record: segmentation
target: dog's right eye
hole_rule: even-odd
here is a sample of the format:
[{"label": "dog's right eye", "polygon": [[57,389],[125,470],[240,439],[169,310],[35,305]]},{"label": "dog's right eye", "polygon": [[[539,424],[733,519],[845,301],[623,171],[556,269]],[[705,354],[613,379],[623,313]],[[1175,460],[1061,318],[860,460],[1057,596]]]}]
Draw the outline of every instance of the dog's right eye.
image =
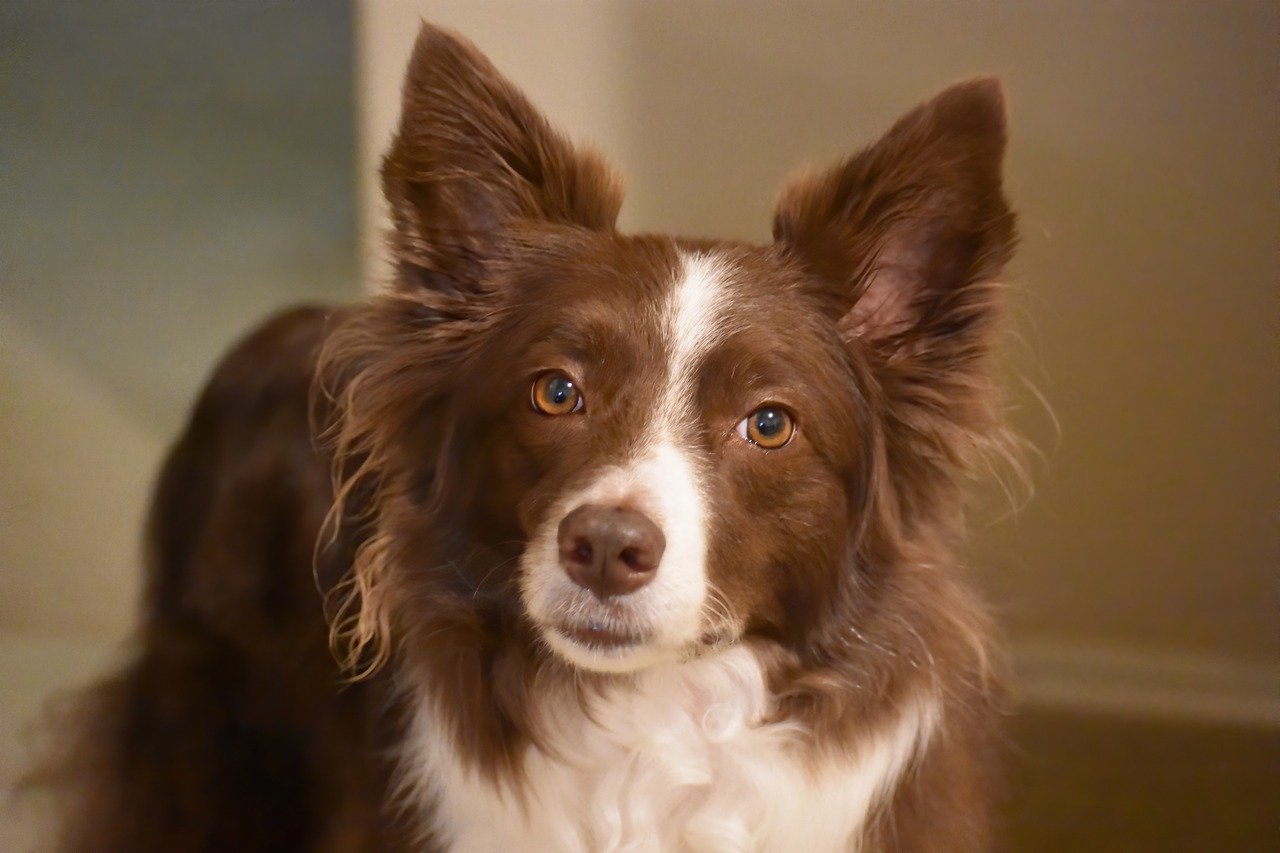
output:
[{"label": "dog's right eye", "polygon": [[533,385],[530,399],[535,410],[546,415],[562,415],[582,411],[584,407],[584,400],[575,383],[570,377],[558,371],[551,371],[538,376]]},{"label": "dog's right eye", "polygon": [[739,422],[736,428],[738,435],[754,445],[767,450],[779,449],[789,443],[795,432],[794,420],[787,410],[779,406],[771,404],[758,409]]}]

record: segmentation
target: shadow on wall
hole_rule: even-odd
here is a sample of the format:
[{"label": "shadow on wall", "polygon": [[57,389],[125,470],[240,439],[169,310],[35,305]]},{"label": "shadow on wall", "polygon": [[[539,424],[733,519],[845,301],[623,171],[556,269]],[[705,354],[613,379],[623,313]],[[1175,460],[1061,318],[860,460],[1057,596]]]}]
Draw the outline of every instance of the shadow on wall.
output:
[{"label": "shadow on wall", "polygon": [[149,431],[165,438],[174,433],[197,385],[214,360],[247,325],[287,300],[348,297],[358,291],[354,263],[354,194],[351,11],[346,2],[231,4],[192,2],[141,4],[120,0],[88,4],[65,0],[17,0],[0,4],[0,34],[5,70],[0,83],[7,130],[0,138],[3,161],[0,309],[64,354]]},{"label": "shadow on wall", "polygon": [[0,194],[0,320],[4,325],[5,442],[0,450],[5,518],[15,520],[0,545],[0,629],[119,635],[132,611],[143,500],[162,447],[176,430],[203,376],[231,341],[270,310],[295,301],[346,298],[356,293],[351,11],[347,3],[271,4],[15,2],[0,4],[0,36],[6,72],[0,76],[0,106],[7,118],[0,144],[3,190]]},{"label": "shadow on wall", "polygon": [[[268,312],[288,302],[349,298],[358,292],[355,238],[352,10],[348,2],[254,3],[6,0],[0,6],[0,255],[0,754],[0,789],[6,789],[22,761],[22,726],[50,690],[84,679],[112,654],[131,625],[140,577],[138,550],[144,505],[164,447],[176,431],[202,379],[231,341]],[[0,815],[0,849],[27,849],[26,825]]]}]

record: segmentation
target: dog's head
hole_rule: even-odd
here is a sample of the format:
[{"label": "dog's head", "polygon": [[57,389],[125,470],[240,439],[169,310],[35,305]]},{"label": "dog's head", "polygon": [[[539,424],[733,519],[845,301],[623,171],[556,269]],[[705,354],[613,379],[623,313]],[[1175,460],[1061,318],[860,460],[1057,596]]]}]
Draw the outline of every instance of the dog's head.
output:
[{"label": "dog's head", "polygon": [[347,629],[359,651],[446,609],[477,630],[523,630],[575,666],[596,671],[630,671],[753,635],[792,645],[817,644],[833,622],[854,618],[881,571],[917,559],[952,533],[956,483],[993,424],[986,368],[998,275],[1013,243],[1013,220],[1000,189],[1005,113],[999,85],[988,79],[959,84],[903,117],[882,140],[828,171],[805,175],[783,190],[770,246],[623,235],[614,230],[620,187],[598,157],[571,147],[472,46],[425,26],[408,69],[399,132],[383,164],[383,184],[393,221],[394,286],[335,334],[325,362],[339,401],[338,456],[348,513],[363,529]]}]

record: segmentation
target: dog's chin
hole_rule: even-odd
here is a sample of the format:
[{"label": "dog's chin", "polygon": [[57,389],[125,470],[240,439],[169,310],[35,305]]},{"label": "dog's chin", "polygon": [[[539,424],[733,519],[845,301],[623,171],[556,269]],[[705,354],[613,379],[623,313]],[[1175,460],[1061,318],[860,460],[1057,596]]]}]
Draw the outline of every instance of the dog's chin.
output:
[{"label": "dog's chin", "polygon": [[567,663],[576,668],[594,672],[615,674],[635,672],[659,664],[679,659],[679,651],[656,641],[645,632],[602,621],[575,620],[539,626],[542,636],[548,647]]}]

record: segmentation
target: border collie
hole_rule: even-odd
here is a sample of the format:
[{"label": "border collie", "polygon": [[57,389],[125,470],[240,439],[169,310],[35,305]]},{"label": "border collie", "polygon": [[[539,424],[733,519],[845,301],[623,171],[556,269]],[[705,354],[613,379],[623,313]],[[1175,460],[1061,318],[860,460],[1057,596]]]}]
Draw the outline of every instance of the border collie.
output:
[{"label": "border collie", "polygon": [[79,701],[65,749],[63,845],[72,850],[829,850],[980,850],[992,845],[990,803],[1002,678],[987,617],[959,571],[964,480],[1005,442],[990,363],[1015,221],[1000,187],[1006,111],[996,80],[963,81],[907,114],[874,144],[831,169],[801,175],[781,192],[769,245],[618,233],[619,181],[596,154],[571,146],[470,43],[423,25],[408,69],[399,128],[382,167],[394,285],[355,308],[302,308],[273,319],[236,347],[217,370],[161,473],[149,526],[146,608],[132,663]]}]

